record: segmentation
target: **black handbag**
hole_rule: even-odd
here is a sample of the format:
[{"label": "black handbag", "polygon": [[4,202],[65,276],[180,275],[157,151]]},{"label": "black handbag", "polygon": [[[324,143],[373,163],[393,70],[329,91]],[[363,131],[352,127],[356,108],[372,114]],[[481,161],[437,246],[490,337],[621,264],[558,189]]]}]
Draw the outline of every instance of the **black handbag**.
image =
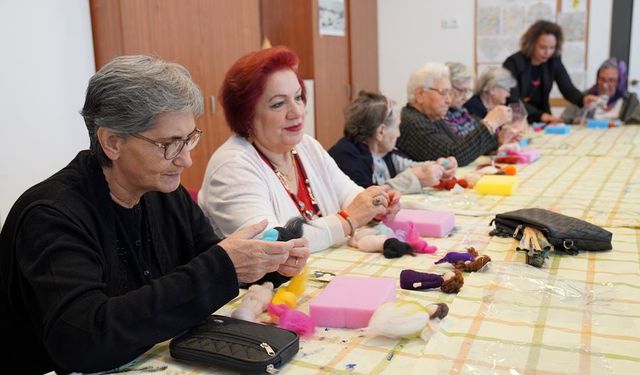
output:
[{"label": "black handbag", "polygon": [[612,233],[588,222],[540,208],[526,208],[499,214],[495,216],[490,225],[495,223],[495,229],[490,232],[490,236],[511,237],[521,240],[522,236],[522,230],[527,226],[540,230],[556,250],[562,250],[572,255],[576,255],[579,250],[600,251],[612,249]]},{"label": "black handbag", "polygon": [[206,364],[211,364],[237,371],[244,374],[269,373],[276,373],[279,367],[291,359],[299,351],[299,336],[294,332],[273,326],[260,324],[219,315],[212,315],[195,327],[170,341],[170,353],[173,358],[188,361],[195,361]]}]

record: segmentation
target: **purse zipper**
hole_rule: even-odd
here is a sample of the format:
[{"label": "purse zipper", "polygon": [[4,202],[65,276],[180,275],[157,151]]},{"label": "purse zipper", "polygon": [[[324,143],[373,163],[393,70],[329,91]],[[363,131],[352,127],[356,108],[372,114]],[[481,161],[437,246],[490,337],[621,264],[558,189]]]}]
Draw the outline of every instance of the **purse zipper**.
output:
[{"label": "purse zipper", "polygon": [[259,345],[266,351],[269,356],[275,356],[275,353],[269,344],[265,342],[263,342]]}]

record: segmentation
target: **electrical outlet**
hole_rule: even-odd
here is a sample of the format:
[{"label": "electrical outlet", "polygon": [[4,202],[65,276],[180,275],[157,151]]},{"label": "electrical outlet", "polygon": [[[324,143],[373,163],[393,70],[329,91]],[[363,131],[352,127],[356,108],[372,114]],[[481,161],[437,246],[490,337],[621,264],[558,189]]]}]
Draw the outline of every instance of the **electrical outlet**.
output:
[{"label": "electrical outlet", "polygon": [[455,18],[443,19],[445,18],[441,19],[441,28],[444,29],[457,29],[458,27],[458,22],[457,18]]}]

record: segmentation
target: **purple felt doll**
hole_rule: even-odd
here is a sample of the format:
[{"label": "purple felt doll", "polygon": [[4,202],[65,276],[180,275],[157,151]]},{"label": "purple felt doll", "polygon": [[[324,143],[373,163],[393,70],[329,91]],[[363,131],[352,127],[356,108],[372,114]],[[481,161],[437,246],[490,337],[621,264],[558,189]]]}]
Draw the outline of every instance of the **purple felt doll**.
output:
[{"label": "purple felt doll", "polygon": [[441,290],[446,293],[457,293],[461,288],[464,283],[464,280],[462,274],[459,270],[450,271],[443,274],[423,273],[408,269],[401,271],[400,278],[400,282],[401,288],[409,290],[417,290],[437,288],[440,287]]}]

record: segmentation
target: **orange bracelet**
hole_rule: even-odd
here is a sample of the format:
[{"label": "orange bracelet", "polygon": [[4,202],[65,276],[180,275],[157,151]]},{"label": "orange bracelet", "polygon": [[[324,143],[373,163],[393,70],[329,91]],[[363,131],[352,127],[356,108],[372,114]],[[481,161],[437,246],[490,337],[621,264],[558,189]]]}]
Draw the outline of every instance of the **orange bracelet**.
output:
[{"label": "orange bracelet", "polygon": [[341,217],[345,219],[349,226],[350,230],[349,238],[351,236],[353,236],[354,232],[354,228],[353,223],[349,215],[346,211],[342,210],[337,213],[341,216]]}]

